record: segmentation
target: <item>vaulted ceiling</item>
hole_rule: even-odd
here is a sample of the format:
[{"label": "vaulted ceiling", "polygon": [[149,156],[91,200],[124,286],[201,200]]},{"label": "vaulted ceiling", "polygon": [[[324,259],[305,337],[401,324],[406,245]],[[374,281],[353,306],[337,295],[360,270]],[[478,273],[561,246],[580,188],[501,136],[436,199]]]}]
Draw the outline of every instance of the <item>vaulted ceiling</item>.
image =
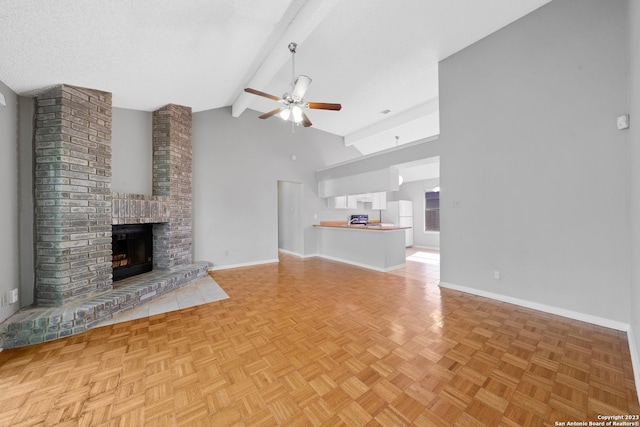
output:
[{"label": "vaulted ceiling", "polygon": [[305,74],[314,79],[304,100],[342,103],[340,112],[313,110],[306,112],[316,128],[344,137],[346,145],[353,144],[364,154],[417,140],[438,132],[438,62],[541,6],[551,0],[307,0],[187,0],[181,1],[159,0],[2,0],[0,4],[0,80],[20,95],[33,95],[47,88],[63,83],[112,92],[114,107],[151,111],[169,103],[191,106],[195,112],[229,106],[236,117],[248,108],[264,112],[276,108],[275,102],[242,92],[247,86],[280,96],[291,87],[291,55],[287,47],[291,40],[299,44],[296,60],[296,74]]}]

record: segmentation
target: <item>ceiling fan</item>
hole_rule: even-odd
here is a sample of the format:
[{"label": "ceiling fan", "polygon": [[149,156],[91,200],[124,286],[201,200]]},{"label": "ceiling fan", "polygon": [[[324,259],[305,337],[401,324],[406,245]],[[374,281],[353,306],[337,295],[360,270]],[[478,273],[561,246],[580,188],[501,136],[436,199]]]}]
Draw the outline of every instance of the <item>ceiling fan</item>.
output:
[{"label": "ceiling fan", "polygon": [[295,42],[290,42],[288,48],[292,55],[292,73],[291,92],[285,93],[281,98],[252,88],[244,88],[245,92],[264,97],[280,103],[284,105],[259,116],[260,119],[265,119],[278,114],[284,121],[291,120],[293,125],[302,123],[305,128],[313,125],[306,114],[303,109],[311,109],[332,110],[337,111],[341,110],[341,104],[333,103],[311,102],[305,102],[303,98],[312,80],[307,76],[301,75],[296,78],[295,71],[295,56],[298,46]]}]

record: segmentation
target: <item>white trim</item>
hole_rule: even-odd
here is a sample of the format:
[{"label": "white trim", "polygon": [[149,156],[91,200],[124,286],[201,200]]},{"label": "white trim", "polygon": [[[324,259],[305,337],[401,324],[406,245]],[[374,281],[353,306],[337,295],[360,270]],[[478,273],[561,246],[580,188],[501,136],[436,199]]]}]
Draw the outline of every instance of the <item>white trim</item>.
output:
[{"label": "white trim", "polygon": [[425,249],[427,250],[440,251],[440,248],[438,247],[431,247],[427,246],[413,245],[412,248]]},{"label": "white trim", "polygon": [[209,268],[209,271],[215,271],[235,268],[260,265],[273,263],[277,263],[279,262],[278,258],[273,260],[266,260],[254,262],[236,264],[226,265],[215,266],[215,265]]},{"label": "white trim", "polygon": [[627,337],[631,359],[634,376],[634,380],[636,388],[637,397],[640,402],[640,360],[632,328],[630,325],[627,333]]},{"label": "white trim", "polygon": [[587,314],[547,305],[507,296],[445,282],[440,282],[439,287],[455,290],[504,302],[521,306],[572,319],[577,320],[612,329],[628,332],[630,328],[630,324]]},{"label": "white trim", "polygon": [[316,253],[312,253],[314,254],[310,254],[302,255],[302,258],[306,259],[307,258],[320,257],[320,254]]},{"label": "white trim", "polygon": [[380,272],[388,272],[396,269],[405,267],[406,265],[405,263],[385,268],[382,268],[367,264],[355,262],[331,256],[323,255],[318,254],[317,256],[321,258],[352,265],[359,267],[377,271]]},{"label": "white trim", "polygon": [[290,251],[289,251],[282,249],[278,249],[279,252],[281,252],[294,256],[304,259],[316,257],[321,256],[318,254],[301,254]]},{"label": "white trim", "polygon": [[302,258],[304,257],[304,255],[299,253],[295,252],[280,248],[278,248],[278,251],[283,253]]}]

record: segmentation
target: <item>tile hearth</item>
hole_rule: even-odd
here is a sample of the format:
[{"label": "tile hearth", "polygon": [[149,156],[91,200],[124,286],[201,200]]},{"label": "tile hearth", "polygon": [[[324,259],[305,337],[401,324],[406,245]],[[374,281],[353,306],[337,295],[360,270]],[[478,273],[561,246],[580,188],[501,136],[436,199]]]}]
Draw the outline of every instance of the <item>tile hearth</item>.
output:
[{"label": "tile hearth", "polygon": [[209,264],[205,262],[198,262],[169,271],[157,270],[119,281],[117,287],[103,294],[94,296],[84,301],[58,307],[27,307],[0,324],[0,348],[11,348],[53,340],[83,332],[110,320],[114,317],[158,298],[207,276]]},{"label": "tile hearth", "polygon": [[150,302],[118,315],[114,315],[112,319],[101,323],[95,326],[100,327],[148,317],[209,303],[230,298],[225,291],[212,279],[210,275],[207,276]]}]

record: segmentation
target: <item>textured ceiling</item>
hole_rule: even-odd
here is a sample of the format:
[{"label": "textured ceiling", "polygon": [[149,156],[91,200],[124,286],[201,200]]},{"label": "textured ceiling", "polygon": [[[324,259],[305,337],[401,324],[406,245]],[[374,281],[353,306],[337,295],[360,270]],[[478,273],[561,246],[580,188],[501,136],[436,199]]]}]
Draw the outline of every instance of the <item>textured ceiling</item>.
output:
[{"label": "textured ceiling", "polygon": [[314,80],[304,100],[342,103],[341,112],[312,110],[308,114],[315,127],[345,137],[346,144],[353,144],[364,153],[395,146],[397,135],[403,144],[437,133],[438,62],[548,2],[550,0],[400,0],[268,0],[190,0],[180,1],[158,0],[0,0],[0,80],[20,95],[32,95],[54,85],[64,83],[112,92],[114,107],[151,111],[169,103],[191,106],[195,112],[232,105],[237,117],[246,107],[265,112],[278,106],[274,102],[243,93],[243,88],[249,86],[279,96],[288,90],[291,77],[291,58],[286,44],[295,40],[300,46],[296,58],[296,73],[309,75]]}]

